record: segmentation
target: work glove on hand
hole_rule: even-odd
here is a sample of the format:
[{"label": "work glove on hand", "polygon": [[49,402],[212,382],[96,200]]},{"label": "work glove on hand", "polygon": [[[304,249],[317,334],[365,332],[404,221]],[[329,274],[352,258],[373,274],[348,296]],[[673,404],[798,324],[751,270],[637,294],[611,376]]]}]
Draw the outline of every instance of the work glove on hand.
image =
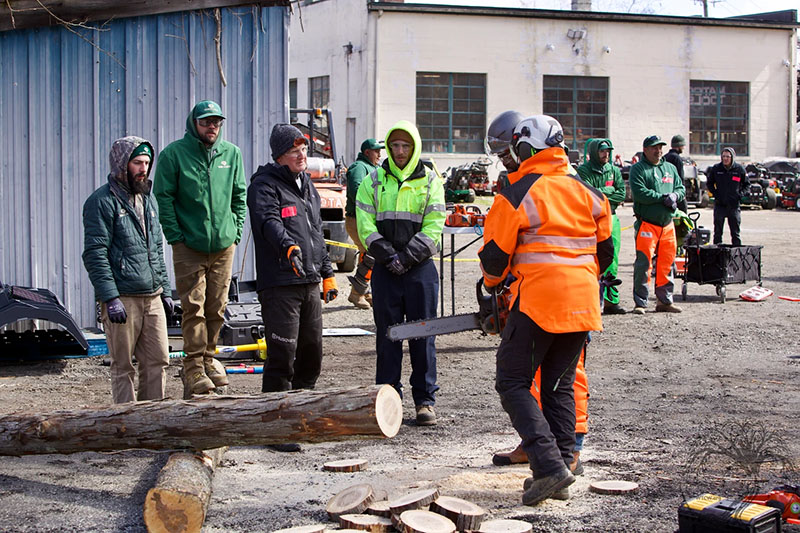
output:
[{"label": "work glove on hand", "polygon": [[168,319],[172,318],[173,314],[174,314],[175,304],[171,297],[167,296],[165,293],[161,293],[161,298],[167,320]]},{"label": "work glove on hand", "polygon": [[621,284],[623,280],[615,278],[609,271],[599,278],[599,282],[602,287],[608,288],[617,286]]},{"label": "work glove on hand", "polygon": [[662,196],[662,201],[665,206],[672,211],[675,211],[677,208],[677,193],[669,193]]},{"label": "work glove on hand", "polygon": [[126,323],[127,315],[125,307],[122,301],[117,296],[106,303],[109,320],[113,323],[120,324]]},{"label": "work glove on hand", "polygon": [[334,300],[338,295],[338,288],[335,277],[331,276],[333,277],[323,279],[323,288],[322,297],[325,303],[328,303]]},{"label": "work glove on hand", "polygon": [[398,276],[404,274],[408,269],[403,263],[399,254],[395,253],[389,257],[387,262],[386,267],[390,272]]},{"label": "work glove on hand", "polygon": [[287,257],[289,260],[293,271],[296,276],[301,278],[305,276],[302,256],[302,252],[299,246],[293,245],[289,247],[287,253]]}]

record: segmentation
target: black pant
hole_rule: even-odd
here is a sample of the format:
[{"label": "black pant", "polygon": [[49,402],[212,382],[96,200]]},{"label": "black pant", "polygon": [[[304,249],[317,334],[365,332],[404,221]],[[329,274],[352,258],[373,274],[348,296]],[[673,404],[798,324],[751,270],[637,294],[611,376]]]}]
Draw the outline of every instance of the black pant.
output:
[{"label": "black pant", "polygon": [[741,246],[740,232],[741,216],[741,210],[739,206],[726,206],[715,204],[714,209],[714,232],[713,243],[718,244],[722,243],[722,235],[726,218],[728,222],[733,246]]},{"label": "black pant", "polygon": [[295,389],[313,389],[321,371],[322,355],[322,325],[320,291],[318,282],[309,284],[281,286],[264,289],[258,293],[265,328],[267,349],[267,359],[264,365],[262,384],[262,392],[271,392]]},{"label": "black pant", "polygon": [[[377,353],[376,372],[376,384],[390,384],[402,395],[401,375],[403,355],[402,342],[390,341],[386,335],[388,327],[406,321],[428,319],[436,316],[439,287],[439,277],[433,261],[429,259],[413,267],[403,275],[398,276],[388,271],[384,265],[375,264],[371,278],[373,298],[373,312],[376,325],[376,349]],[[410,377],[413,398],[415,405],[434,405],[436,392],[439,388],[437,384],[435,337],[408,340],[412,371]]]},{"label": "black pant", "polygon": [[[512,424],[522,438],[522,446],[528,456],[535,477],[539,478],[559,472],[572,462],[575,443],[575,406],[573,386],[578,359],[587,337],[587,332],[553,334],[543,330],[526,315],[514,308],[510,313],[497,354],[496,371],[496,389],[500,396],[503,407],[510,417]],[[541,410],[530,391],[535,372],[541,366]]]}]

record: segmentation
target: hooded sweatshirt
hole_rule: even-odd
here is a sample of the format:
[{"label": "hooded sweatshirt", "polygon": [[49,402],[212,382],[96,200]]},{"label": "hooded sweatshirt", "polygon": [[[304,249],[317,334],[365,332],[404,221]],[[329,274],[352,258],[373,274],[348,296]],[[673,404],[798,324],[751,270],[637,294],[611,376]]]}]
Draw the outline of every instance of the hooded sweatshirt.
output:
[{"label": "hooded sweatshirt", "polygon": [[159,204],[164,234],[169,244],[181,242],[193,250],[204,253],[216,253],[240,241],[247,209],[246,200],[246,186],[241,153],[238,147],[222,139],[222,130],[212,146],[207,147],[199,137],[196,129],[194,117],[199,107],[195,106],[186,119],[186,132],[183,138],[168,145],[159,155],[154,182],[154,194]]},{"label": "hooded sweatshirt", "polygon": [[[426,260],[438,250],[446,216],[443,183],[434,170],[429,168],[420,161],[421,147],[422,142],[416,126],[405,120],[400,120],[386,134],[387,156],[383,164],[362,181],[356,196],[356,214],[359,236],[378,263],[386,263],[393,254],[397,253],[405,266],[409,268]],[[388,147],[388,141],[395,130],[403,130],[413,138],[414,148],[407,164],[401,169],[397,166]]]},{"label": "hooded sweatshirt", "polygon": [[[143,143],[148,144],[153,154],[152,145],[143,139],[130,136],[114,141],[109,157],[111,169],[108,178],[108,183],[97,189],[86,201],[83,206],[84,244],[83,260],[98,301],[106,302],[121,295],[154,295],[170,289],[163,253],[163,245],[157,204],[149,192],[134,195],[129,188],[127,177],[127,164],[133,151]],[[143,212],[140,219],[137,210]],[[140,204],[135,207],[134,200]]]},{"label": "hooded sweatshirt", "polygon": [[670,163],[661,158],[655,166],[644,157],[631,168],[629,181],[634,205],[634,213],[638,219],[663,227],[672,223],[673,211],[664,205],[664,194],[675,193],[677,203],[685,198],[685,188],[676,168]]},{"label": "hooded sweatshirt", "polygon": [[609,139],[591,139],[587,144],[587,151],[590,159],[577,168],[577,173],[583,181],[602,192],[608,198],[613,214],[618,205],[624,201],[625,195],[625,184],[619,169],[610,163],[601,163],[598,152],[603,149],[613,149]]},{"label": "hooded sweatshirt", "polygon": [[708,189],[714,197],[715,205],[726,207],[739,207],[741,198],[747,191],[749,186],[749,182],[744,167],[735,161],[736,154],[732,147],[725,147],[722,151],[723,153],[727,151],[731,154],[731,164],[728,168],[721,162],[714,165],[707,170],[707,183]]}]

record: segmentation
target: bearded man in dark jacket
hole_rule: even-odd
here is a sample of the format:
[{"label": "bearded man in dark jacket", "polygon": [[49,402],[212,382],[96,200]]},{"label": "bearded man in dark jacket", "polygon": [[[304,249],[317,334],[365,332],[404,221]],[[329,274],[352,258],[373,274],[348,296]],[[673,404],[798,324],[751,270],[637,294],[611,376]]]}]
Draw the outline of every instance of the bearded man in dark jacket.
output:
[{"label": "bearded man in dark jacket", "polygon": [[[268,357],[264,366],[262,392],[282,391],[292,389],[313,389],[321,371],[322,353],[322,335],[321,298],[327,303],[336,298],[338,291],[324,239],[320,209],[320,197],[307,174],[307,140],[297,128],[288,124],[278,124],[271,130],[270,145],[275,162],[260,166],[252,177],[247,196],[256,254],[257,289],[264,319]],[[322,296],[319,291],[320,281],[323,285]]]},{"label": "bearded man in dark jacket", "polygon": [[740,232],[741,216],[740,200],[750,186],[744,167],[740,164],[735,162],[735,150],[731,147],[724,147],[721,154],[721,162],[707,169],[707,185],[709,190],[714,197],[714,229],[713,244],[722,244],[722,235],[726,218],[728,222],[733,246],[741,246]]},{"label": "bearded man in dark jacket", "polygon": [[[151,183],[149,177],[154,151],[150,143],[138,137],[130,136],[115,140],[109,156],[111,169],[107,184],[100,187],[87,199],[83,207],[84,243],[83,261],[99,302],[111,360],[112,399],[114,403],[159,399],[165,396],[166,368],[169,364],[166,313],[171,314],[174,306],[170,296],[170,287],[164,259],[162,236],[157,203],[150,193]],[[139,393],[134,397],[134,368],[131,361],[134,355],[138,363]]]}]

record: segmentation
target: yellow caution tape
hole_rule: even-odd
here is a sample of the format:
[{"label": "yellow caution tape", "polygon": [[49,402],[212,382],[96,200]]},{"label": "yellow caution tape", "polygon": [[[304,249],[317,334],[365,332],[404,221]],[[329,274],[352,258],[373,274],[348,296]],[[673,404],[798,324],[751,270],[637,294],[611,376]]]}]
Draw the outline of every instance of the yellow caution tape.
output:
[{"label": "yellow caution tape", "polygon": [[351,249],[358,250],[358,247],[352,244],[347,243],[343,243],[326,239],[325,242],[326,244],[339,247]]},{"label": "yellow caution tape", "polygon": [[[478,262],[481,261],[477,258],[463,258],[461,259],[457,258],[453,261],[458,262]],[[444,262],[452,262],[453,260],[454,259],[447,257],[449,258],[444,258]]]},{"label": "yellow caution tape", "polygon": [[619,231],[625,231],[634,227],[634,225],[630,225],[628,226],[624,227]]}]

